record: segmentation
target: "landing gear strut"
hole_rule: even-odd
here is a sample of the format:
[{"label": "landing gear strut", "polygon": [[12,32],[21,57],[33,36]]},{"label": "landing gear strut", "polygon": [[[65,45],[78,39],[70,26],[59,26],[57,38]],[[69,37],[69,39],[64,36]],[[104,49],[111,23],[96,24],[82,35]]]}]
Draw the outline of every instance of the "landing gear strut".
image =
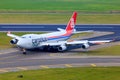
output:
[{"label": "landing gear strut", "polygon": [[24,49],[22,50],[24,55],[26,55],[26,49]]}]

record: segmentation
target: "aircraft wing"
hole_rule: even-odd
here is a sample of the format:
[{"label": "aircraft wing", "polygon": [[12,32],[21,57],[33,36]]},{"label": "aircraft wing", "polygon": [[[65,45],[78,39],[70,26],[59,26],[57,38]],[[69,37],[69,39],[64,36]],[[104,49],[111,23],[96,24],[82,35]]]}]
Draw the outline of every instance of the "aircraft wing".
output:
[{"label": "aircraft wing", "polygon": [[114,40],[102,40],[100,41],[89,41],[89,43],[94,44],[102,44],[112,42]]},{"label": "aircraft wing", "polygon": [[83,31],[76,31],[76,30],[72,33],[74,34],[81,33],[85,33],[85,32],[89,33],[90,32],[95,32],[93,30],[89,30]]},{"label": "aircraft wing", "polygon": [[21,38],[21,37],[13,34],[12,35],[10,31],[9,33],[8,31],[7,36],[14,38],[18,38],[17,39]]},{"label": "aircraft wing", "polygon": [[79,41],[75,41],[67,42],[68,45],[72,45],[81,44],[99,44],[108,43],[112,41],[113,40],[105,40],[93,41],[85,40],[81,40]]},{"label": "aircraft wing", "polygon": [[82,44],[80,45],[85,44],[99,44],[108,43],[112,41],[113,40],[104,40],[94,41],[84,40],[80,40],[78,41],[60,41],[56,42],[58,41],[54,42],[49,42],[41,44],[45,46],[47,45],[52,46],[66,45],[77,45]]}]

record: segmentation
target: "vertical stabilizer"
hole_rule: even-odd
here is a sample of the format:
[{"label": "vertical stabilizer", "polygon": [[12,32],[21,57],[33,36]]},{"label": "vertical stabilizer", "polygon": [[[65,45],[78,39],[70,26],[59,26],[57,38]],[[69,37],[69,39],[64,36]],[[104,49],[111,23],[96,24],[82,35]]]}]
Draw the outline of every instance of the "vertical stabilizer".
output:
[{"label": "vertical stabilizer", "polygon": [[70,31],[75,29],[74,28],[76,23],[77,12],[73,12],[73,14],[68,23],[66,29],[66,31]]}]

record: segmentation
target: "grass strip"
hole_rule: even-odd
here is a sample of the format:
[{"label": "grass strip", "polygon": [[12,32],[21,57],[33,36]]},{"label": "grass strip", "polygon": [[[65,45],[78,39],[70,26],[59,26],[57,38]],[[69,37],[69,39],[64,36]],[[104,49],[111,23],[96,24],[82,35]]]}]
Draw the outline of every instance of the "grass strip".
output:
[{"label": "grass strip", "polygon": [[[69,20],[72,14],[59,14],[55,13],[57,14],[0,14],[0,23],[26,23],[24,24],[30,23],[45,24],[67,24],[67,23]],[[77,23],[78,24],[120,24],[120,14],[110,14],[112,15],[108,14],[109,15],[105,14],[98,14],[100,15],[94,14],[85,14],[87,15],[83,14],[79,14],[78,12]]]},{"label": "grass strip", "polygon": [[80,67],[76,68],[60,68],[50,69],[34,70],[25,71],[15,72],[10,72],[2,74],[0,74],[0,79],[3,80],[111,80],[115,79],[116,80],[120,80],[119,74],[120,72],[120,67]]},{"label": "grass strip", "polygon": [[90,51],[83,51],[77,54],[82,55],[107,55],[105,56],[109,55],[116,56],[116,55],[120,55],[120,45],[119,44],[114,46],[113,46],[99,49]]},{"label": "grass strip", "polygon": [[103,1],[97,0],[33,0],[35,1],[31,0],[10,0],[12,1],[8,0],[1,0],[0,5],[0,11],[7,11],[5,12],[10,11],[39,11],[43,10],[47,11],[49,10],[50,12],[50,10],[54,11],[52,10],[57,11],[76,11],[74,10],[79,11],[95,11],[99,12],[104,11],[119,11],[120,5],[119,7],[120,3],[120,0],[101,0]]}]

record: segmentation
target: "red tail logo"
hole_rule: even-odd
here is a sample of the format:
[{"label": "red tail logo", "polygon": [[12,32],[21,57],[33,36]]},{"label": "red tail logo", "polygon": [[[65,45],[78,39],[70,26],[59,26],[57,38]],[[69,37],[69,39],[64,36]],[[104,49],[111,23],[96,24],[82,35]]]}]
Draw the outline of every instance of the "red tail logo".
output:
[{"label": "red tail logo", "polygon": [[72,16],[67,25],[66,30],[67,31],[73,30],[75,26],[76,22],[77,12],[74,12]]}]

